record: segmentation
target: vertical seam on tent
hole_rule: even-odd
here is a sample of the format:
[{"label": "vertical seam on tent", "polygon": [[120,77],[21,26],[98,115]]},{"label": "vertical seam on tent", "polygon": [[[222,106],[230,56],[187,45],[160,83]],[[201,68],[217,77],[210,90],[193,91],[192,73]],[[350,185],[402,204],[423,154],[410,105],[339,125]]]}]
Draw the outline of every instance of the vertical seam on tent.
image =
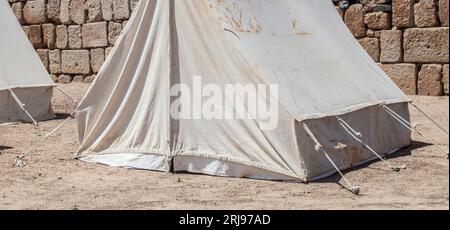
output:
[{"label": "vertical seam on tent", "polygon": [[[169,82],[169,92],[172,85],[179,84],[181,80],[180,72],[179,59],[178,40],[178,36],[176,22],[176,15],[175,0],[170,0],[169,5],[169,37],[170,41],[169,50],[170,59]],[[178,135],[179,127],[179,121],[172,119],[170,112],[170,106],[172,103],[172,99],[169,93],[169,105],[167,113],[169,117],[168,132],[168,140],[166,140],[168,147],[166,148],[168,160],[168,163],[171,164],[172,160],[175,155],[174,151],[176,147],[175,142],[179,139],[174,135]],[[176,130],[171,130],[173,126]]]},{"label": "vertical seam on tent", "polygon": [[308,180],[308,171],[305,164],[304,158],[300,149],[298,139],[299,134],[297,132],[297,125],[302,125],[296,120],[294,118],[291,124],[291,127],[293,131],[292,135],[291,139],[292,138],[295,144],[295,149],[297,153],[299,158],[297,159],[299,160],[298,165],[300,167],[303,174],[303,178],[306,183]]}]

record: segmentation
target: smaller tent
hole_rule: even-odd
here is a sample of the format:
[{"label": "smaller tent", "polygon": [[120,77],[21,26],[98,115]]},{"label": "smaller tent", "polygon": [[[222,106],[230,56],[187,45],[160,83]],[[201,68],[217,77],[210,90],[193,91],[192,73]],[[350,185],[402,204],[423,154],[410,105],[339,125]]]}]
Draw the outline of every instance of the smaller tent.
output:
[{"label": "smaller tent", "polygon": [[10,122],[32,122],[45,120],[53,118],[54,114],[51,108],[51,99],[54,85],[49,75],[22,28],[11,9],[7,1],[0,1],[0,124]]}]

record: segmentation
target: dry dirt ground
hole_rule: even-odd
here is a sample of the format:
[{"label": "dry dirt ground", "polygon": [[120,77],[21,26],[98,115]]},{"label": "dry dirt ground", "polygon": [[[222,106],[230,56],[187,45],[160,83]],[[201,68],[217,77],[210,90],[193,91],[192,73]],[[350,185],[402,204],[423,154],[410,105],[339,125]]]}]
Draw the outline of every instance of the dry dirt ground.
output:
[{"label": "dry dirt ground", "polygon": [[[71,159],[78,144],[76,121],[72,120],[55,135],[34,151],[26,160],[27,167],[14,168],[14,158],[38,141],[62,121],[66,114],[72,112],[73,104],[58,92],[55,92],[54,105],[55,110],[59,115],[59,119],[42,123],[37,127],[27,124],[0,126],[0,209],[449,209],[449,162],[435,147],[428,144],[426,140],[416,135],[413,136],[414,144],[389,158],[393,164],[407,164],[408,170],[397,173],[388,170],[382,162],[374,162],[344,173],[349,180],[361,186],[361,196],[356,196],[341,188],[337,183],[341,178],[335,175],[324,180],[308,184],[275,182],[245,179],[223,178],[209,176],[188,174],[167,174],[158,172],[131,170],[87,163]],[[413,97],[414,101],[422,107],[447,128],[449,124],[449,98]],[[412,109],[413,120],[418,123],[418,128],[445,148],[448,148],[448,137]],[[60,86],[79,99],[88,88],[88,84],[72,84]]]}]

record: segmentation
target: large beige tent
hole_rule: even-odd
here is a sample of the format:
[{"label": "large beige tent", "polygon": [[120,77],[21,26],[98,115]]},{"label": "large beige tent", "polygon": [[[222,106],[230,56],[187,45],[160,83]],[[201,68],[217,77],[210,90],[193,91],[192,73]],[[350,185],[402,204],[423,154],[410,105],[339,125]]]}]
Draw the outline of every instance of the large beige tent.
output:
[{"label": "large beige tent", "polygon": [[[411,133],[389,114],[395,113],[409,121],[408,99],[386,74],[377,66],[349,32],[330,0],[258,0],[252,1],[230,0],[150,0],[141,1],[92,86],[77,109],[78,125],[81,144],[76,157],[85,161],[123,167],[164,171],[184,171],[214,175],[263,179],[310,181],[328,176],[340,169],[347,169],[376,158],[375,151],[381,155],[390,154],[410,144]],[[171,116],[171,109],[174,103],[179,103],[181,109],[190,108],[190,98],[181,100],[170,91],[176,86],[192,89],[192,98],[198,90],[196,84],[223,89],[230,85],[275,85],[279,88],[275,103],[278,108],[276,126],[272,129],[261,128],[262,121],[257,119],[220,119],[212,118],[188,119]],[[235,102],[250,112],[252,104],[241,94],[234,98],[224,97],[225,104]],[[259,95],[269,103],[272,97]],[[362,142],[371,147],[371,152]]]},{"label": "large beige tent", "polygon": [[51,107],[51,99],[54,85],[50,77],[42,63],[38,55],[29,41],[26,35],[11,9],[8,2],[2,0],[0,3],[0,123],[15,122],[23,121],[28,122],[46,120],[54,117]]}]

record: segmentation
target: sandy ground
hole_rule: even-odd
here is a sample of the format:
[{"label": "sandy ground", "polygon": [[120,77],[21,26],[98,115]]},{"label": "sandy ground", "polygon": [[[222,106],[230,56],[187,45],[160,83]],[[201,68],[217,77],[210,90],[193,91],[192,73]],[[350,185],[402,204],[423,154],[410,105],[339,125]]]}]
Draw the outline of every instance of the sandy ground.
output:
[{"label": "sandy ground", "polygon": [[[54,107],[59,119],[42,123],[37,127],[27,124],[0,126],[0,209],[259,209],[445,209],[449,210],[449,162],[435,147],[430,145],[422,138],[414,134],[412,146],[390,157],[389,161],[393,164],[407,164],[408,170],[397,173],[388,170],[382,162],[375,162],[345,172],[346,177],[352,182],[361,186],[361,195],[356,197],[336,184],[342,179],[336,175],[311,184],[262,181],[246,179],[225,178],[188,174],[167,174],[158,172],[131,170],[87,163],[71,159],[78,145],[78,138],[75,119],[73,120],[26,158],[27,167],[14,168],[14,158],[25,151],[61,122],[72,110],[73,104],[59,93],[55,92]],[[449,126],[449,98],[413,97],[413,100],[445,126]],[[421,131],[448,149],[448,137],[412,109],[412,116]],[[84,84],[71,84],[60,86],[80,100],[89,85]]]}]

